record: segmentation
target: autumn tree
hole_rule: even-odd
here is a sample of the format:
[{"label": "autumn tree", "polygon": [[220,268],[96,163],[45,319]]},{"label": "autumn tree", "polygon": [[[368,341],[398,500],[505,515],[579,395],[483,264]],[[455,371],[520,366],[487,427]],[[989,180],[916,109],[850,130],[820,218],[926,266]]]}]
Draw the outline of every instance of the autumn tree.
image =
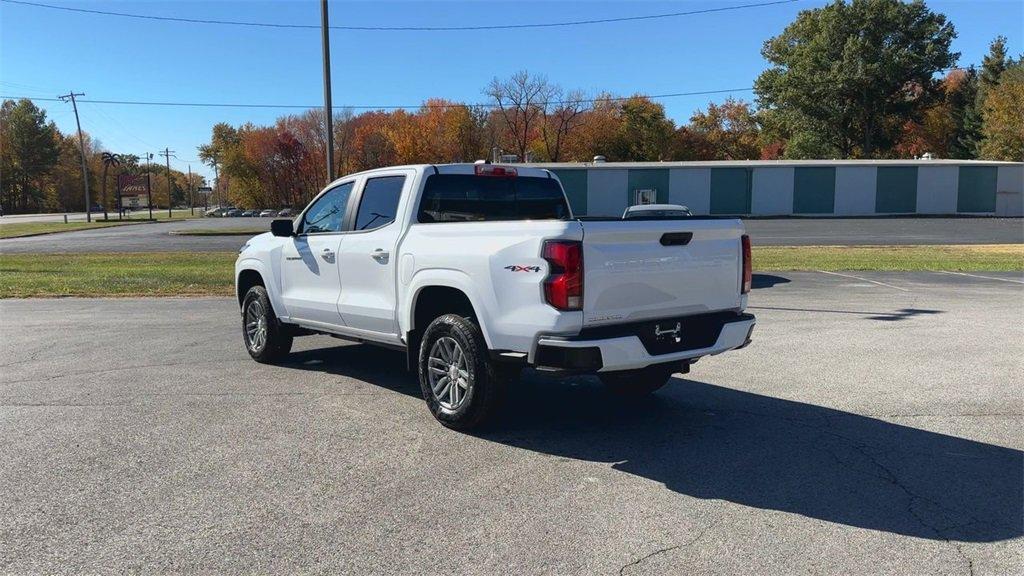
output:
[{"label": "autumn tree", "polygon": [[544,76],[531,76],[527,71],[520,71],[507,80],[493,79],[484,92],[494,102],[495,108],[494,118],[503,125],[505,141],[518,156],[521,161],[525,161],[532,146],[540,136],[546,107],[549,103],[555,90]]},{"label": "autumn tree", "polygon": [[564,145],[564,152],[560,153],[568,161],[590,161],[594,156],[601,155],[617,161],[615,154],[620,147],[617,143],[619,137],[622,118],[620,101],[609,94],[603,93],[595,98],[588,109],[583,112],[578,119],[578,123]]},{"label": "autumn tree", "polygon": [[983,137],[980,148],[981,156],[986,159],[1013,161],[1017,162],[1024,161],[1024,62],[1014,62],[1002,73],[997,84],[991,87],[982,107],[983,127]]},{"label": "autumn tree", "polygon": [[[699,160],[741,160],[758,159],[761,153],[760,138],[760,128],[756,116],[749,103],[729,98],[722,104],[709,103],[706,113],[699,110],[692,115],[687,131],[693,133],[691,139],[694,144],[704,148]],[[702,143],[695,142],[703,139]]]},{"label": "autumn tree", "polygon": [[0,198],[5,212],[35,211],[43,209],[45,197],[43,177],[57,164],[60,151],[58,145],[60,134],[53,123],[47,121],[46,114],[28,99],[6,100],[0,106],[0,188],[3,192]]},{"label": "autumn tree", "polygon": [[944,15],[931,12],[921,0],[906,3],[896,0],[836,0],[824,7],[803,11],[780,35],[766,41],[761,54],[773,65],[756,80],[755,87],[760,107],[778,110],[794,134],[803,133],[802,142],[808,145],[824,143],[840,157],[878,157],[886,154],[907,121],[917,119],[932,102],[937,91],[936,73],[950,67],[959,55],[949,50],[955,31]]},{"label": "autumn tree", "polygon": [[622,101],[620,105],[621,120],[616,140],[612,145],[612,153],[616,160],[629,161],[654,161],[663,160],[668,154],[673,133],[675,129],[674,123],[666,117],[663,105],[655,102],[644,96],[636,95]]},{"label": "autumn tree", "polygon": [[562,160],[562,155],[568,141],[574,134],[582,120],[582,116],[585,110],[585,95],[580,91],[573,91],[564,94],[562,88],[556,85],[551,87],[548,93],[548,100],[541,108],[542,115],[541,134],[547,161],[558,162]]}]

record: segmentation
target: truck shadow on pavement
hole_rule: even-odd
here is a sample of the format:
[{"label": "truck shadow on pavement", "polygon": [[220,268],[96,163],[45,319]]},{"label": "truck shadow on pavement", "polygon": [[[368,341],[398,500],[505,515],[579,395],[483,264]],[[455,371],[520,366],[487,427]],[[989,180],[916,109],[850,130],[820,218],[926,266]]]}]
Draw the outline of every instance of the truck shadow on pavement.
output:
[{"label": "truck shadow on pavement", "polygon": [[898,415],[871,417],[677,378],[654,396],[628,403],[606,394],[591,377],[558,382],[529,373],[511,391],[505,414],[491,430],[478,435],[494,442],[550,455],[611,464],[617,470],[663,483],[668,489],[697,498],[723,500],[756,508],[782,511],[849,526],[935,540],[994,542],[1022,536],[1022,487],[1024,483],[1024,452],[887,422]]},{"label": "truck shadow on pavement", "polygon": [[[888,414],[864,415],[741,391],[678,377],[649,398],[626,402],[605,392],[593,376],[557,380],[528,370],[511,387],[506,405],[496,422],[474,436],[501,444],[548,455],[610,464],[615,469],[664,484],[670,490],[696,498],[723,500],[759,509],[776,510],[850,526],[934,540],[992,543],[1024,535],[1022,493],[1024,486],[1024,453],[1018,450],[932,432],[888,421],[943,421],[945,414]],[[346,376],[419,399],[420,390],[416,377],[404,371],[404,354],[365,345],[344,345],[293,352],[284,366]],[[954,418],[1020,417],[1012,414],[957,414]]]}]

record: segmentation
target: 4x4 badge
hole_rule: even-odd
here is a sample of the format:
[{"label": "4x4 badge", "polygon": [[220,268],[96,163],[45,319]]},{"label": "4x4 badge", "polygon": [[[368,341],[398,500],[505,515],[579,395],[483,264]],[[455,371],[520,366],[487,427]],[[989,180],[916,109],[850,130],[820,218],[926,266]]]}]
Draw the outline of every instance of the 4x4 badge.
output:
[{"label": "4x4 badge", "polygon": [[510,265],[503,268],[512,272],[540,272],[540,266],[529,266],[514,265]]}]

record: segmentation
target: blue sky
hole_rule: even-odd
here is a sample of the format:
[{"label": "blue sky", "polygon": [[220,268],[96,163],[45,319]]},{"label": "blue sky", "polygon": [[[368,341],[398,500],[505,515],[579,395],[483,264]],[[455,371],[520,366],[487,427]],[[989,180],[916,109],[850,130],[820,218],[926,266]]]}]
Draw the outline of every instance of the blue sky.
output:
[{"label": "blue sky", "polygon": [[[654,94],[749,87],[766,65],[759,53],[764,40],[779,33],[800,11],[825,2],[805,0],[788,4],[674,18],[560,28],[469,32],[397,32],[335,31],[331,34],[334,105],[414,105],[431,96],[470,102],[484,101],[481,90],[493,76],[504,77],[524,68],[572,90]],[[0,94],[7,96],[51,97],[72,90],[86,93],[85,99],[293,104],[322,104],[320,33],[314,29],[269,29],[140,20],[53,10],[4,2],[0,4]],[[749,4],[758,0],[647,2],[487,2],[349,2],[330,0],[332,25],[439,26],[532,23],[642,15]],[[177,169],[196,159],[196,146],[208,141],[211,126],[217,121],[269,123],[287,110],[157,107],[82,103],[80,110],[83,127],[112,151],[138,154],[168,147],[178,152]],[[196,2],[35,0],[44,3],[90,9],[189,18],[319,24],[318,0]],[[961,64],[978,63],[997,34],[1008,36],[1011,55],[1024,51],[1024,4],[1021,0],[933,1],[928,6],[950,18],[959,33],[953,49],[962,53]],[[728,94],[661,99],[675,122],[685,122],[694,110],[726,98]],[[70,104],[38,102],[65,132],[75,129]],[[209,175],[211,170],[193,161],[192,170]],[[750,91],[737,91],[734,97],[752,99]]]}]

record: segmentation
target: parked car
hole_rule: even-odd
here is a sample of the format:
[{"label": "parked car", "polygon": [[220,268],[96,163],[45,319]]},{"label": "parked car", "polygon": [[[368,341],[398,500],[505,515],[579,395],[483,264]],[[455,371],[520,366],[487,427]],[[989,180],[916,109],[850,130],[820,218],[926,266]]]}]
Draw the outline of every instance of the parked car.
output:
[{"label": "parked car", "polygon": [[278,214],[276,210],[266,209],[259,213],[260,218],[261,217],[273,217],[277,215]]},{"label": "parked car", "polygon": [[217,208],[212,208],[206,211],[204,214],[205,217],[223,217],[224,213],[227,209],[220,207],[215,207]]},{"label": "parked car", "polygon": [[547,170],[518,166],[455,164],[376,169],[336,180],[293,220],[273,220],[270,232],[249,239],[236,260],[236,286],[246,350],[258,362],[276,362],[288,354],[296,335],[326,334],[406,351],[407,367],[418,374],[423,397],[435,418],[448,427],[466,430],[487,420],[496,410],[504,388],[527,366],[558,374],[595,374],[614,392],[629,395],[649,394],[666,384],[674,372],[687,372],[696,359],[747,346],[755,324],[755,316],[744,313],[752,281],[749,239],[740,220],[699,217],[671,220],[575,219],[558,179]]},{"label": "parked car", "polygon": [[648,204],[631,206],[626,209],[622,217],[624,219],[666,219],[690,217],[692,213],[689,208],[683,205],[673,204]]},{"label": "parked car", "polygon": [[277,214],[278,217],[291,217],[293,216],[293,212],[291,208],[287,208],[280,210]]},{"label": "parked car", "polygon": [[241,217],[243,214],[242,209],[232,208],[227,210],[224,214],[225,217]]},{"label": "parked car", "polygon": [[257,210],[244,210],[242,214],[243,217],[255,217],[259,214]]}]

